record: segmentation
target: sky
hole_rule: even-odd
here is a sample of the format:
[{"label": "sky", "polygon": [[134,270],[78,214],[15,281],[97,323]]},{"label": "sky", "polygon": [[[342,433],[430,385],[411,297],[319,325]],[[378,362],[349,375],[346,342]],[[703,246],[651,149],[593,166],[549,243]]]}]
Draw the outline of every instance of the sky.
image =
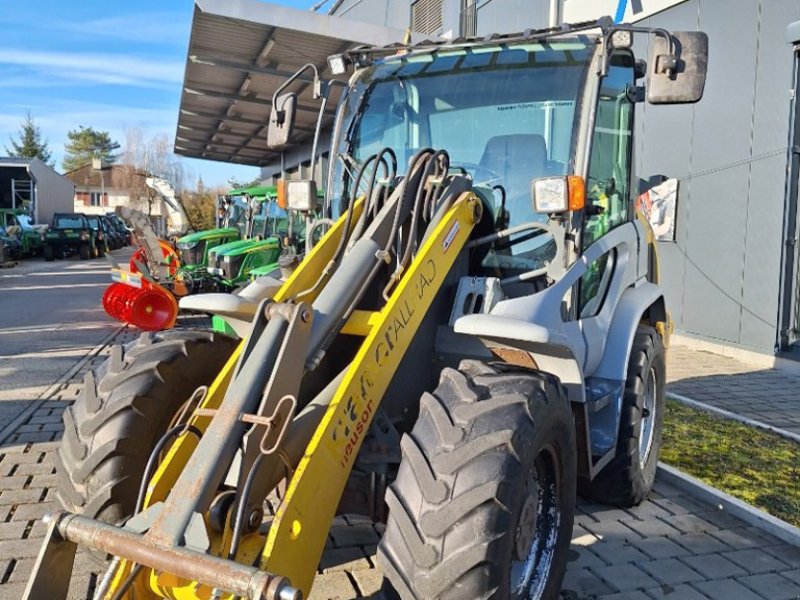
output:
[{"label": "sky", "polygon": [[[139,128],[147,139],[163,133],[174,140],[194,4],[192,0],[136,0],[132,2],[117,0],[0,0],[0,125],[0,155],[4,155],[12,137],[16,141],[20,124],[28,109],[47,141],[60,172],[67,131],[83,126],[109,131],[112,138],[124,145],[126,128]],[[206,187],[225,185],[231,176],[242,182],[254,179],[259,173],[258,168],[180,157],[191,180],[201,176]],[[273,0],[278,4],[307,9],[314,4],[314,0]]]}]

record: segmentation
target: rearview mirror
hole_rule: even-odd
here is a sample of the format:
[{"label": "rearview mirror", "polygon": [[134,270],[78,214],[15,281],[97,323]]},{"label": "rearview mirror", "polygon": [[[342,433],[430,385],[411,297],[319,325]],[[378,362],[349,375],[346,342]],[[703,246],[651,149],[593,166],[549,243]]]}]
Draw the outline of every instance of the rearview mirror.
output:
[{"label": "rearview mirror", "polygon": [[297,105],[297,95],[294,93],[288,93],[279,96],[274,100],[270,116],[267,135],[267,144],[268,148],[276,150],[282,149],[290,143],[294,124]]},{"label": "rearview mirror", "polygon": [[653,37],[650,50],[650,59],[646,85],[648,102],[652,104],[667,104],[694,103],[702,99],[706,77],[708,57],[708,36],[703,32],[675,32],[671,34],[672,40],[672,53],[666,39],[661,36]]}]

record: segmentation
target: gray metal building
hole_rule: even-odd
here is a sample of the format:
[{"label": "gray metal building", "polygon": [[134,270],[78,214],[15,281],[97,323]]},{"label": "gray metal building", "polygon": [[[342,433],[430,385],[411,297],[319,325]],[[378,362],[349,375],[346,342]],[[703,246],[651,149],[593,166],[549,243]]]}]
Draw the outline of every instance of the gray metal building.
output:
[{"label": "gray metal building", "polygon": [[[787,41],[787,25],[800,19],[799,0],[676,0],[655,3],[659,11],[642,19],[652,2],[632,2],[625,15],[640,24],[675,30],[704,30],[710,37],[710,54],[705,98],[697,105],[682,107],[638,106],[636,171],[645,178],[659,173],[680,179],[676,242],[659,243],[663,277],[677,333],[764,353],[798,353],[800,302],[797,269],[796,223],[797,185],[790,189],[787,171],[797,53]],[[526,27],[542,27],[566,17],[575,20],[596,18],[620,6],[602,6],[596,1],[570,0],[563,2],[512,0],[343,0],[333,4],[333,14],[349,19],[414,29],[425,34],[451,36],[516,31]],[[794,253],[794,266],[783,276],[782,260],[791,262]]]},{"label": "gray metal building", "polygon": [[75,187],[73,183],[39,159],[35,158],[3,157],[0,161],[0,208],[25,208],[37,223],[50,223],[54,212],[72,212]]},{"label": "gray metal building", "polygon": [[[800,146],[800,120],[797,115],[798,62],[800,27],[786,28],[800,18],[800,0],[459,0],[333,0],[316,15],[251,0],[196,0],[176,151],[189,155],[261,165],[263,178],[307,176],[311,138],[282,157],[265,149],[265,126],[272,94],[291,67],[292,45],[303,39],[303,59],[313,61],[325,76],[325,50],[355,43],[391,43],[403,38],[404,31],[415,31],[415,38],[512,32],[567,21],[574,22],[611,14],[624,21],[679,30],[705,30],[711,41],[706,97],[697,105],[681,107],[638,106],[637,118],[636,170],[643,179],[662,174],[680,180],[675,242],[660,242],[662,273],[677,334],[730,349],[753,351],[765,356],[800,357],[800,287],[798,283],[798,178],[800,159],[788,149]],[[252,48],[242,49],[213,34],[223,23],[252,41]],[[194,93],[202,81],[207,87],[204,97]],[[315,117],[309,112],[303,116],[306,128]],[[216,57],[216,61],[197,59],[198,54]],[[327,155],[323,137],[319,155]],[[323,168],[314,175],[324,178]]]}]

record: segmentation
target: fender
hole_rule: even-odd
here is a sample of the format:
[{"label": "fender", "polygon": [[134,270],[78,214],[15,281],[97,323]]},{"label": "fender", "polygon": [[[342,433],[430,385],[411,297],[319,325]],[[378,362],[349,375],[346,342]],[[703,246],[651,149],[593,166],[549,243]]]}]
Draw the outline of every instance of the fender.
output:
[{"label": "fender", "polygon": [[627,288],[622,294],[617,305],[608,333],[605,349],[600,362],[592,376],[611,380],[625,381],[627,373],[627,367],[636,330],[644,315],[648,314],[650,323],[654,326],[658,322],[665,322],[667,317],[663,292],[659,286],[645,281],[636,286]]}]

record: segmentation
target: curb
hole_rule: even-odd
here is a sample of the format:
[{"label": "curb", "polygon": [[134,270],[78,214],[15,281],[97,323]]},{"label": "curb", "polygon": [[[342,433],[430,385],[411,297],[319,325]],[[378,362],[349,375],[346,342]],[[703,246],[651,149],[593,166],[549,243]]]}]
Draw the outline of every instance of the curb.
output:
[{"label": "curb", "polygon": [[61,386],[73,377],[93,358],[103,350],[117,336],[128,326],[121,325],[108,334],[100,343],[88,352],[74,365],[54,383],[50,386],[35,400],[0,431],[0,444],[2,444],[16,432],[17,428],[26,423],[33,413],[37,410],[60,389]]},{"label": "curb", "polygon": [[800,547],[800,529],[773,516],[741,500],[710,486],[703,482],[664,463],[659,462],[657,474],[661,481],[679,489],[695,499],[727,513],[796,547]]},{"label": "curb", "polygon": [[800,435],[744,416],[718,407],[694,400],[688,397],[675,393],[667,392],[666,397],[703,411],[716,414],[725,418],[731,419],[753,427],[768,431],[800,443]]}]

